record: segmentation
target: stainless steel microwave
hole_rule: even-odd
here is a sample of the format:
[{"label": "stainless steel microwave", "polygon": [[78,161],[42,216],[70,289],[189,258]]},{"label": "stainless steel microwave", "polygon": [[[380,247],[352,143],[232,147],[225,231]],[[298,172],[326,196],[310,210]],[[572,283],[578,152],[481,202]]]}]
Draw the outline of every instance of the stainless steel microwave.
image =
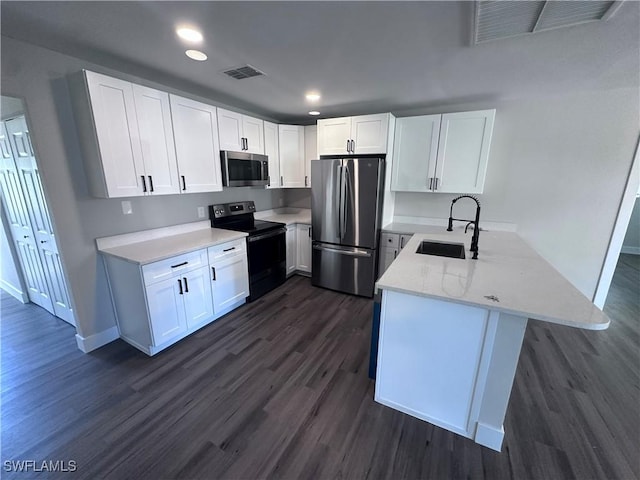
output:
[{"label": "stainless steel microwave", "polygon": [[269,184],[268,156],[264,155],[230,151],[220,151],[223,182],[223,186],[229,187],[250,186],[264,186]]}]

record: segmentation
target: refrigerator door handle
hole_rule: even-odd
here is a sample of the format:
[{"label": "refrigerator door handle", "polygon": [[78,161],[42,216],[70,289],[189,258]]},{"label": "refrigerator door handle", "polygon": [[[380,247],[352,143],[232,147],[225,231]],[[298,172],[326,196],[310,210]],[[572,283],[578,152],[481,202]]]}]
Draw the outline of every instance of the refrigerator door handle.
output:
[{"label": "refrigerator door handle", "polygon": [[341,219],[340,214],[341,216],[342,194],[341,196],[342,190],[342,166],[338,164],[337,168],[338,180],[338,184],[335,190],[336,196],[336,203],[335,201],[336,209],[336,214],[337,226],[338,238],[342,238],[341,227]]},{"label": "refrigerator door handle", "polygon": [[314,244],[312,248],[316,250],[327,251],[341,254],[349,256],[364,257],[371,257],[372,255],[370,251],[362,250],[359,249],[345,250],[337,248],[327,247],[316,244]]},{"label": "refrigerator door handle", "polygon": [[348,211],[347,206],[350,199],[350,173],[349,169],[346,164],[343,168],[343,189],[342,212],[342,224],[341,228],[342,236],[343,239],[347,229],[347,213]]}]

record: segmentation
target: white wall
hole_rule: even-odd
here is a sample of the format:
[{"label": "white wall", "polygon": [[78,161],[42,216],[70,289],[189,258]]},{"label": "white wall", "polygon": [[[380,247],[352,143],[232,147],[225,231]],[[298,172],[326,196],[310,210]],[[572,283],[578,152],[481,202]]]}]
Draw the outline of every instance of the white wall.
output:
[{"label": "white wall", "polygon": [[631,253],[640,255],[640,197],[636,197],[635,203],[623,243],[622,253]]},{"label": "white wall", "polygon": [[[95,238],[141,230],[197,221],[197,207],[215,203],[254,199],[259,210],[277,208],[283,196],[282,190],[268,190],[249,187],[230,189],[223,192],[136,198],[130,198],[134,214],[125,216],[121,210],[121,199],[97,199],[89,196],[70,102],[66,76],[85,68],[135,81],[139,79],[71,57],[2,36],[1,41],[1,82],[2,94],[23,98],[42,177],[47,201],[54,220],[59,249],[72,295],[78,333],[85,338],[107,330],[116,325],[103,267],[95,246]],[[166,86],[144,81],[149,86],[181,94],[193,90],[192,86],[177,84]],[[142,76],[146,73],[142,66],[137,70],[127,67],[128,72]],[[195,100],[214,102],[215,100],[191,95]],[[147,78],[156,78],[147,72]]]},{"label": "white wall", "polygon": [[19,268],[14,257],[14,251],[11,246],[10,233],[7,228],[6,221],[4,215],[4,210],[0,214],[0,288],[10,294],[24,303],[29,300],[17,269]]},{"label": "white wall", "polygon": [[[497,111],[484,194],[479,196],[482,206],[481,222],[501,222],[517,224],[519,234],[536,250],[588,297],[593,297],[602,267],[631,164],[640,129],[638,89],[617,89],[560,96],[539,96],[527,99],[497,100],[402,112],[402,115],[493,108]],[[396,193],[395,216],[448,218],[450,201],[455,195]]]},{"label": "white wall", "polygon": [[0,99],[0,118],[4,120],[12,117],[23,112],[23,105],[21,100],[15,98],[2,96]]}]

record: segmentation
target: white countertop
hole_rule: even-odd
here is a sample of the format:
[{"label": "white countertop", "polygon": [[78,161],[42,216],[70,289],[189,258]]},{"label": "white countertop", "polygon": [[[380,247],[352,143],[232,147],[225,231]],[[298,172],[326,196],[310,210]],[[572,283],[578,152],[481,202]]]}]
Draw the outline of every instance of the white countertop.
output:
[{"label": "white countertop", "polygon": [[204,228],[193,231],[166,236],[161,238],[154,238],[111,247],[101,247],[98,241],[98,251],[130,262],[142,265],[151,263],[178,255],[246,237],[248,233],[214,228]]},{"label": "white countertop", "polygon": [[[416,233],[407,244],[376,284],[377,289],[390,290],[491,309],[525,317],[579,328],[596,330],[608,328],[609,318],[515,233],[481,231],[479,239],[479,258],[473,261],[469,249],[472,233],[442,231],[442,227],[437,227],[438,231],[430,233]],[[423,240],[465,244],[465,259],[459,259],[419,254],[415,252]],[[496,301],[486,297],[496,297]]]},{"label": "white countertop", "polygon": [[258,219],[269,221],[285,223],[287,225],[299,223],[302,224],[311,224],[311,210],[302,208],[284,208],[262,212],[257,212],[254,216]]}]

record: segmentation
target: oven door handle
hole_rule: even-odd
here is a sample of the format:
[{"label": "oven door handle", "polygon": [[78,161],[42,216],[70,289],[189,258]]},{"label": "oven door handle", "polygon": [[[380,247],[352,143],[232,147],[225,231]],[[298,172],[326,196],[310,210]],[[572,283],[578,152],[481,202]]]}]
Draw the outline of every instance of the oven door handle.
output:
[{"label": "oven door handle", "polygon": [[250,243],[260,240],[276,236],[282,234],[286,234],[286,228],[279,228],[277,230],[263,234],[254,236],[251,236],[247,237],[247,241]]}]

